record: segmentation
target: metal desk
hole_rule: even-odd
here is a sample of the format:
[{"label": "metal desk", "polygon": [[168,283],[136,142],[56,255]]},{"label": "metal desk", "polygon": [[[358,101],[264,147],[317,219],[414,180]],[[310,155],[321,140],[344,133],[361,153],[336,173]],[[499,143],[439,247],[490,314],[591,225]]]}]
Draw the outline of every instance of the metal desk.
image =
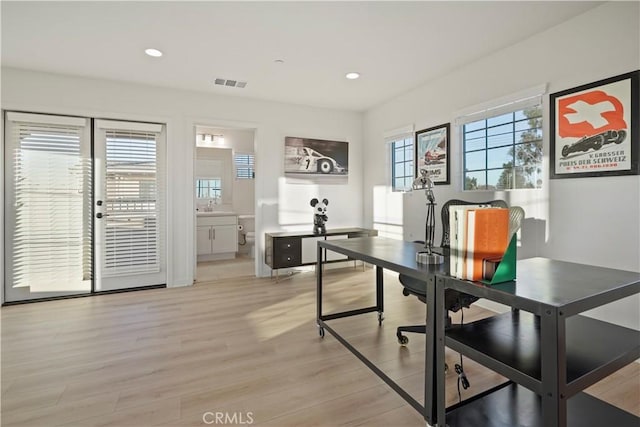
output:
[{"label": "metal desk", "polygon": [[[435,393],[434,359],[434,310],[427,307],[433,307],[435,295],[435,282],[436,274],[445,274],[449,272],[448,255],[444,264],[433,266],[418,264],[415,260],[415,254],[423,245],[379,237],[369,237],[367,238],[354,238],[346,240],[319,241],[317,250],[318,264],[322,262],[324,249],[344,254],[353,259],[361,260],[376,266],[376,305],[349,311],[324,314],[322,310],[322,284],[323,274],[322,269],[317,269],[317,323],[320,335],[324,336],[326,330],[399,394],[407,402],[420,413],[429,424],[435,424]],[[425,405],[423,406],[370,361],[326,323],[331,320],[373,312],[378,312],[378,324],[381,325],[384,318],[383,283],[383,268],[427,281],[427,299],[425,319],[427,327],[426,334],[425,381]]]},{"label": "metal desk", "polygon": [[[585,311],[640,292],[640,273],[538,258],[517,261],[517,281],[492,286],[453,278],[443,274],[436,279],[436,349],[435,360],[443,358],[445,345],[459,352],[508,378],[509,382],[445,410],[444,393],[436,393],[437,420],[446,420],[448,426],[488,425],[510,427],[516,425],[548,427],[626,426],[638,427],[640,419],[581,391],[640,357],[640,332],[580,315]],[[456,325],[444,330],[444,292],[447,287],[507,305],[517,310],[463,325]],[[444,373],[437,371],[437,390],[444,390]]]},{"label": "metal desk", "polygon": [[[492,286],[451,278],[448,274],[448,261],[438,266],[424,266],[415,262],[415,253],[422,245],[378,237],[318,242],[318,260],[322,260],[323,249],[331,250],[376,265],[376,305],[355,310],[326,314],[322,313],[322,270],[318,269],[317,286],[317,321],[321,337],[328,331],[422,415],[427,423],[433,425],[511,427],[515,425],[547,427],[623,426],[638,427],[640,419],[581,391],[640,357],[640,332],[584,316],[579,313],[640,292],[640,273],[537,258],[518,261],[517,281]],[[379,324],[384,320],[383,275],[384,268],[426,281],[426,309],[425,406],[420,404],[328,325],[326,321],[377,311]],[[444,364],[445,345],[475,360],[509,379],[506,383],[449,408],[445,408],[444,393],[444,370],[433,368]],[[460,326],[454,326],[444,331],[444,290],[450,288],[507,305],[516,310]]]}]

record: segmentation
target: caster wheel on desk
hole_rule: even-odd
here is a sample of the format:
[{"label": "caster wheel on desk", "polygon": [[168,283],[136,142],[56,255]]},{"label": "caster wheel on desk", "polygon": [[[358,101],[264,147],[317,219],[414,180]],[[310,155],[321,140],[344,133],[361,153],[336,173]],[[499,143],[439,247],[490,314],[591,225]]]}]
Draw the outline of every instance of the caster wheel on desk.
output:
[{"label": "caster wheel on desk", "polygon": [[405,346],[408,344],[409,340],[408,336],[400,335],[398,337],[398,343],[403,346]]},{"label": "caster wheel on desk", "polygon": [[384,319],[384,314],[382,312],[378,312],[378,322],[379,326],[381,326]]},{"label": "caster wheel on desk", "polygon": [[447,374],[449,370],[448,364],[446,363],[445,362],[444,369],[445,374]]},{"label": "caster wheel on desk", "polygon": [[323,338],[324,338],[325,334],[325,331],[323,327],[319,326],[318,327],[318,332],[320,337]]}]

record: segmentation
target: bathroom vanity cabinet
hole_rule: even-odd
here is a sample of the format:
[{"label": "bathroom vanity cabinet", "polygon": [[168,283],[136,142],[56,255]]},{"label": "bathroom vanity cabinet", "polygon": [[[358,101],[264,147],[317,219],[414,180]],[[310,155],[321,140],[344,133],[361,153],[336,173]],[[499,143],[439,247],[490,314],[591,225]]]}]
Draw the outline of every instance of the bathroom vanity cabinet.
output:
[{"label": "bathroom vanity cabinet", "polygon": [[197,216],[197,230],[196,235],[198,260],[202,261],[234,258],[238,249],[238,220],[236,215],[213,213],[199,213]]}]

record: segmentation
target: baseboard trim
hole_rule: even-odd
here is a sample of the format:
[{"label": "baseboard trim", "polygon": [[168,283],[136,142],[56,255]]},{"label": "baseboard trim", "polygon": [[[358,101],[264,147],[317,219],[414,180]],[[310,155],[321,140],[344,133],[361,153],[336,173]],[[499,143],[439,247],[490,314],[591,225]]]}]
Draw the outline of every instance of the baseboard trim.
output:
[{"label": "baseboard trim", "polygon": [[166,284],[161,284],[157,285],[153,285],[138,287],[127,288],[103,291],[100,291],[84,294],[40,298],[18,301],[4,302],[1,306],[9,306],[18,305],[41,302],[61,300],[70,299],[90,297],[102,295],[122,293],[148,290],[166,288]]}]

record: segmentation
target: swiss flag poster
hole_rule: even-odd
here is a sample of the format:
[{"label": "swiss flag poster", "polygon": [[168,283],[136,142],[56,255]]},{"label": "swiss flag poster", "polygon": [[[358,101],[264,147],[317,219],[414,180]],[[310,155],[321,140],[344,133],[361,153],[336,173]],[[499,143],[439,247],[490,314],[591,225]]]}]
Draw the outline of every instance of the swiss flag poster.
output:
[{"label": "swiss flag poster", "polygon": [[552,178],[568,177],[613,175],[638,173],[638,132],[636,120],[638,113],[638,71],[560,92],[551,95],[551,138]]}]

